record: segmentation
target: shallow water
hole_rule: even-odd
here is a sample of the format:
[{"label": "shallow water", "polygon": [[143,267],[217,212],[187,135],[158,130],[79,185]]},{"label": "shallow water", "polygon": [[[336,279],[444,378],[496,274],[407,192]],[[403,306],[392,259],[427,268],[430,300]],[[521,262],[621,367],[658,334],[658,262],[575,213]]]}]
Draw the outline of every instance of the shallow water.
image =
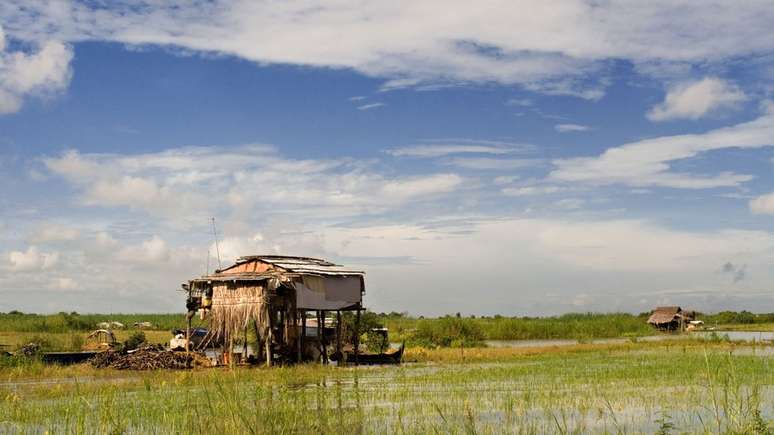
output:
[{"label": "shallow water", "polygon": [[[636,338],[637,341],[658,341],[688,339],[697,337],[706,338],[710,338],[716,336],[723,338],[727,335],[729,340],[733,341],[762,342],[769,342],[774,341],[774,332],[740,331],[722,331],[699,331],[682,334],[667,334],[639,337]],[[632,341],[628,338],[611,338],[609,339],[581,340],[565,339],[527,340],[486,340],[485,343],[488,347],[503,348],[510,348],[555,347],[568,346],[580,344],[622,344]]]}]

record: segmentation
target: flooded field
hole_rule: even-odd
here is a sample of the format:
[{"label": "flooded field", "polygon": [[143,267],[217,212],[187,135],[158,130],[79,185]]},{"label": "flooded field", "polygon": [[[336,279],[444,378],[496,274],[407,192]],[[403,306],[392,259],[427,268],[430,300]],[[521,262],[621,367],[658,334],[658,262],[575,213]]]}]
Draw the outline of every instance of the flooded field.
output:
[{"label": "flooded field", "polygon": [[85,367],[14,369],[4,369],[0,378],[0,432],[162,433],[308,433],[312,432],[403,433],[652,433],[665,428],[675,433],[752,433],[774,418],[774,374],[770,347],[672,340],[664,343],[636,343],[577,346],[550,352],[522,353],[524,349],[468,349],[464,355],[454,350],[409,352],[409,358],[416,360],[399,367],[341,368],[310,366],[268,369],[211,369],[196,371],[124,372],[99,371]]},{"label": "flooded field", "polygon": [[527,348],[542,347],[569,346],[586,343],[597,344],[622,344],[633,341],[655,342],[669,340],[682,340],[690,338],[716,339],[740,342],[757,342],[761,343],[774,342],[774,331],[720,331],[699,331],[681,334],[666,334],[628,338],[613,338],[586,340],[564,339],[530,340],[486,340],[485,343],[488,347],[503,348]]}]

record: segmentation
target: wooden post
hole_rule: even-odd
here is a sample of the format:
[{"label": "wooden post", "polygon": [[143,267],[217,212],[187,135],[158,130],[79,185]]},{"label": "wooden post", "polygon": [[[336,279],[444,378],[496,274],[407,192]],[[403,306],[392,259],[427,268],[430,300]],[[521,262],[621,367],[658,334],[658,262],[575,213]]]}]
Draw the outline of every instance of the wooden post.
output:
[{"label": "wooden post", "polygon": [[355,364],[358,365],[359,361],[359,346],[360,330],[361,308],[360,304],[358,304],[356,314],[355,325],[354,338],[353,345],[354,343],[354,348]]},{"label": "wooden post", "polygon": [[189,314],[191,313],[187,313],[187,319],[186,340],[186,344],[185,348],[186,352],[190,352],[190,335],[192,319],[190,315]]},{"label": "wooden post", "polygon": [[271,368],[273,356],[272,353],[272,321],[271,310],[267,304],[267,311],[266,315],[267,315],[268,326],[266,336],[265,346],[266,358],[266,366]]},{"label": "wooden post", "polygon": [[258,321],[253,318],[253,328],[255,331],[255,357],[259,362],[261,359],[261,350],[263,342],[261,340],[261,332],[258,328]]},{"label": "wooden post", "polygon": [[325,310],[321,310],[321,329],[323,333],[321,337],[321,344],[322,356],[323,364],[328,364],[328,360],[327,349],[324,338],[325,338],[325,324],[326,314]]},{"label": "wooden post", "polygon": [[341,337],[341,311],[337,309],[336,316],[336,351],[339,365],[343,360],[342,346]]},{"label": "wooden post", "polygon": [[241,358],[243,363],[247,361],[248,352],[248,348],[247,333],[248,327],[249,326],[245,325],[243,336],[243,351],[242,358]]},{"label": "wooden post", "polygon": [[300,312],[299,310],[296,310],[294,316],[294,328],[296,332],[296,345],[297,357],[296,362],[299,363],[301,362],[301,354],[302,350],[301,343],[301,336],[303,332],[301,328],[299,320]]},{"label": "wooden post", "polygon": [[317,333],[318,345],[318,349],[320,353],[320,361],[322,364],[323,360],[323,354],[322,335],[321,314],[320,310],[316,310],[317,324]]},{"label": "wooden post", "polygon": [[302,326],[301,329],[302,329],[300,337],[301,339],[301,347],[302,357],[303,359],[303,354],[305,350],[306,340],[306,310],[302,310],[301,317],[302,322]]},{"label": "wooden post", "polygon": [[233,368],[234,364],[233,363],[233,334],[229,333],[229,337],[228,354],[229,367]]}]

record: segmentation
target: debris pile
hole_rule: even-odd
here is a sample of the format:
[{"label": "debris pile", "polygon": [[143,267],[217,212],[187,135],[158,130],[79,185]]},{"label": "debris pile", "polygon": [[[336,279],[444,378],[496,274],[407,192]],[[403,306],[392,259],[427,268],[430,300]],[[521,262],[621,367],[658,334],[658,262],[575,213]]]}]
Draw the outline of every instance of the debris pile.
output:
[{"label": "debris pile", "polygon": [[139,349],[131,353],[120,351],[109,350],[95,355],[90,361],[93,367],[98,368],[105,368],[139,370],[170,369],[188,369],[199,366],[204,366],[209,365],[209,360],[205,357],[197,353],[189,352],[178,352],[166,350],[161,346],[150,345]]}]

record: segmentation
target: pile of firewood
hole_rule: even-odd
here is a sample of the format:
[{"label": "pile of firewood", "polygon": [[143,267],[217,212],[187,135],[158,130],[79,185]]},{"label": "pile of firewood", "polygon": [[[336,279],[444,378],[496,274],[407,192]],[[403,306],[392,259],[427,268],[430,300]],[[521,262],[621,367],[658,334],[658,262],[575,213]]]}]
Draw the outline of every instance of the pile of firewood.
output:
[{"label": "pile of firewood", "polygon": [[166,350],[159,346],[147,346],[130,353],[126,352],[109,350],[95,355],[90,361],[93,367],[98,368],[105,368],[139,370],[170,369],[188,369],[198,366],[203,366],[208,364],[208,360],[203,356],[199,354],[191,352],[178,352]]}]

